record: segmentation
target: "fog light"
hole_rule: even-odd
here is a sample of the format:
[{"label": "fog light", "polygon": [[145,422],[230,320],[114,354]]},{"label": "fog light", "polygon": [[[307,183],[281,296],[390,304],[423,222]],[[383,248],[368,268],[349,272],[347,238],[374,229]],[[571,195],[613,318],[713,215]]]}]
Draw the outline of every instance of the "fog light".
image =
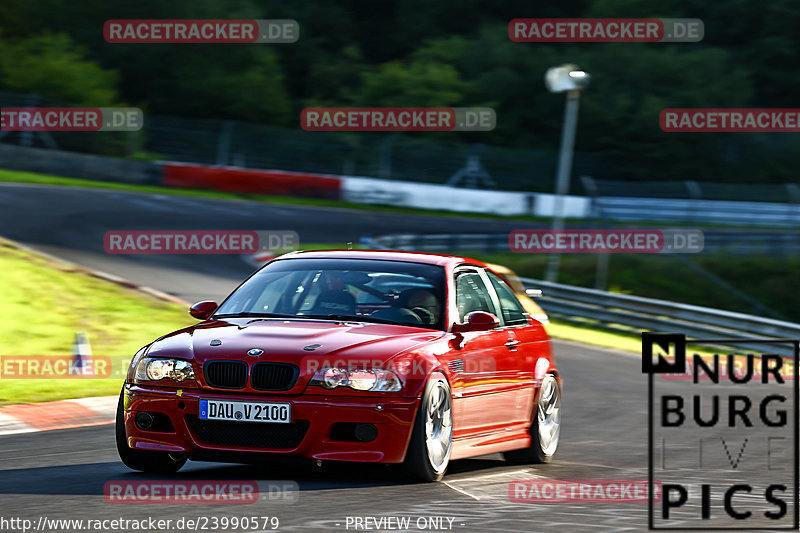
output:
[{"label": "fog light", "polygon": [[369,442],[375,440],[377,437],[378,431],[376,426],[372,424],[360,423],[355,425],[354,434],[357,439],[362,442]]},{"label": "fog light", "polygon": [[142,430],[148,430],[152,427],[154,422],[154,418],[152,414],[148,412],[138,412],[135,417],[135,423],[138,428]]}]

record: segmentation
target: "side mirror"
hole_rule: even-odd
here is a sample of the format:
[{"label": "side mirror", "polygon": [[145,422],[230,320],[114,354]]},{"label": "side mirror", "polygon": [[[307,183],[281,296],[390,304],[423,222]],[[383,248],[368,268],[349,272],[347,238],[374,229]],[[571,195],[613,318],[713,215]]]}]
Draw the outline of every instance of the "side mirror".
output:
[{"label": "side mirror", "polygon": [[218,305],[216,302],[210,301],[201,301],[191,306],[189,310],[189,314],[193,317],[201,320],[205,320],[209,318],[214,312],[217,309]]},{"label": "side mirror", "polygon": [[452,331],[456,333],[470,332],[487,331],[498,327],[500,324],[498,317],[491,313],[480,311],[474,311],[467,314],[464,323],[457,323],[453,325]]}]

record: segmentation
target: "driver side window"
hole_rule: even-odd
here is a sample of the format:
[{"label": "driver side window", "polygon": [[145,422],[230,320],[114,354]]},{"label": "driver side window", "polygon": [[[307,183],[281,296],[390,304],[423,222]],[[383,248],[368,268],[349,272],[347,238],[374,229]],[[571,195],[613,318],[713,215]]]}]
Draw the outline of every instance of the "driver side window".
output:
[{"label": "driver side window", "polygon": [[481,276],[478,272],[470,271],[466,271],[458,273],[455,281],[456,297],[456,303],[458,310],[460,321],[464,321],[465,316],[471,312],[476,311],[483,311],[497,315],[497,311],[494,307],[488,290]]}]

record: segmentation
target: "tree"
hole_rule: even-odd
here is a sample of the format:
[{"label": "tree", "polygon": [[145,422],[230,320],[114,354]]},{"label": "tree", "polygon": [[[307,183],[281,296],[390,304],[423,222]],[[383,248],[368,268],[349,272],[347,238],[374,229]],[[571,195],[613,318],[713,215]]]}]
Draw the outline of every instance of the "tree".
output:
[{"label": "tree", "polygon": [[443,63],[417,60],[409,62],[394,61],[380,65],[376,71],[363,73],[361,90],[357,100],[359,106],[395,106],[436,107],[455,106],[461,102],[468,87],[454,67]]},{"label": "tree", "polygon": [[119,76],[116,71],[103,69],[95,62],[88,59],[84,49],[75,45],[68,35],[45,33],[22,39],[0,39],[0,89],[20,93],[34,93],[53,100],[65,103],[98,107],[114,105],[118,100],[116,85]]}]

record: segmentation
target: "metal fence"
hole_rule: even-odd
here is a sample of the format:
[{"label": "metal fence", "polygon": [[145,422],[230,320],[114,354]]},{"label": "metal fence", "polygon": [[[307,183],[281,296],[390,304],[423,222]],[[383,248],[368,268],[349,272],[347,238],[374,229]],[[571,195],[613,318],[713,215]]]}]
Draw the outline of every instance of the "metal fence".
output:
[{"label": "metal fence", "polygon": [[[449,141],[445,132],[413,135],[371,132],[346,133],[336,132],[313,132],[234,121],[189,118],[146,113],[143,129],[137,132],[97,132],[92,134],[59,132],[0,132],[0,143],[136,159],[174,161],[213,165],[229,165],[245,168],[274,169],[342,175],[351,175],[434,183],[448,183],[463,187],[534,192],[553,192],[557,149],[537,147],[528,149]],[[654,198],[758,201],[797,204],[800,200],[800,186],[729,184],[693,181],[675,182],[653,182],[574,179],[571,188],[572,194],[586,194],[603,201],[596,202],[597,215],[609,218],[631,216],[631,207],[637,208],[630,200],[615,203],[608,198]],[[578,151],[574,153],[573,174],[612,177],[630,174],[631,161],[622,156]],[[70,104],[35,95],[0,92],[0,107],[66,106]],[[751,141],[762,150],[778,147],[781,153],[792,154],[796,147],[790,135],[773,139],[767,144]],[[677,204],[660,212],[690,213],[703,211]],[[636,163],[639,172],[656,163]],[[758,164],[757,158],[750,157],[748,165]],[[650,206],[641,206],[637,213],[645,212]]]},{"label": "metal fence", "polygon": [[[667,301],[613,293],[526,278],[521,278],[527,288],[541,290],[543,295],[536,300],[550,316],[570,323],[626,333],[639,333],[643,330],[683,333],[690,337],[736,341],[736,348],[789,356],[793,354],[793,346],[789,343],[775,344],[757,342],[766,338],[794,340],[800,339],[800,324],[770,319],[762,317]],[[718,343],[722,346],[732,346]]]},{"label": "metal fence", "polygon": [[[342,175],[353,175],[434,183],[445,183],[474,188],[533,191],[552,191],[557,154],[555,149],[522,149],[445,140],[445,134],[431,133],[416,136],[373,132],[344,133],[338,132],[313,132],[234,121],[188,118],[147,113],[142,130],[135,132],[99,132],[94,134],[55,132],[0,132],[0,143],[56,149],[111,156],[215,165],[227,165],[245,168],[272,169]],[[0,92],[0,107],[31,107],[64,106],[69,104],[34,95]],[[588,172],[590,168],[597,168],[603,157],[578,151],[575,155],[574,168],[579,172]]]}]

